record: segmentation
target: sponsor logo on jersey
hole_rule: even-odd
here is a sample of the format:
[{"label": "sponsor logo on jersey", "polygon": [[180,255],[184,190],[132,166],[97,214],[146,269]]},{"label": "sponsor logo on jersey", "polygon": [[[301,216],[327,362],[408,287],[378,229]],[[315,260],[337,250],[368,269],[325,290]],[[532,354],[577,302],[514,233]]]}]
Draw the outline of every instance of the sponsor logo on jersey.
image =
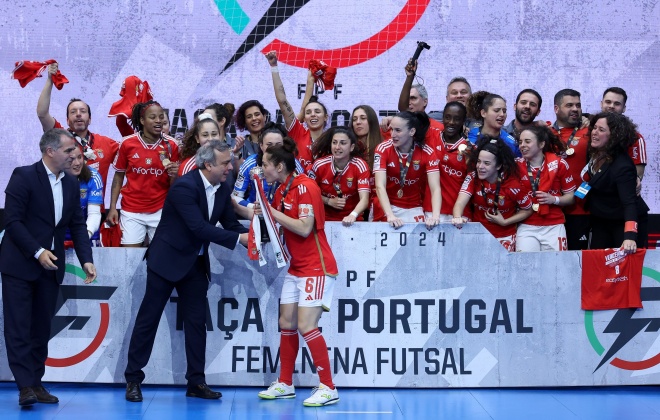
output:
[{"label": "sponsor logo on jersey", "polygon": [[132,172],[142,175],[153,175],[157,177],[162,175],[166,172],[162,169],[157,168],[149,167],[151,168],[136,167],[132,167]]},{"label": "sponsor logo on jersey", "polygon": [[440,162],[440,160],[438,159],[434,160],[433,160],[429,162],[429,166],[438,166]]},{"label": "sponsor logo on jersey", "polygon": [[624,260],[626,255],[624,250],[618,249],[612,252],[612,253],[605,255],[605,264],[608,266],[613,266],[618,264],[623,260]]},{"label": "sponsor logo on jersey", "polygon": [[553,172],[551,171],[555,171],[558,169],[558,165],[559,161],[557,160],[556,160],[548,163],[548,171]]},{"label": "sponsor logo on jersey", "polygon": [[395,167],[397,166],[393,163],[395,162],[389,162],[387,166],[390,167]]}]

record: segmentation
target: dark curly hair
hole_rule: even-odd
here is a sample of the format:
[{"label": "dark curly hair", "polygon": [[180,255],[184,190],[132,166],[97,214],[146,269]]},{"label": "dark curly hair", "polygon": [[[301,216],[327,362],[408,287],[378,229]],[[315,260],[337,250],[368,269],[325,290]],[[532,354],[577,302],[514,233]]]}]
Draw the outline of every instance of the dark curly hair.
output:
[{"label": "dark curly hair", "polygon": [[[620,154],[626,154],[630,146],[634,144],[638,137],[637,132],[637,127],[626,115],[609,112],[601,112],[591,117],[589,128],[589,138],[591,138],[592,131],[597,121],[605,118],[610,132],[609,140],[603,151],[608,161],[610,161],[616,156]],[[590,155],[596,153],[596,150],[592,148],[590,143],[588,148]]]},{"label": "dark curly hair", "polygon": [[501,166],[499,173],[502,178],[515,177],[519,177],[519,171],[518,166],[515,160],[515,156],[509,146],[500,138],[493,139],[485,138],[478,142],[477,146],[471,150],[467,160],[468,171],[476,171],[476,165],[479,154],[482,150],[492,153],[496,158],[496,164]]},{"label": "dark curly hair", "polygon": [[472,94],[469,99],[466,106],[468,113],[468,117],[478,121],[482,121],[481,111],[483,110],[487,111],[493,104],[496,99],[502,99],[506,104],[506,100],[502,96],[485,91],[479,91]]},{"label": "dark curly hair", "polygon": [[268,113],[264,106],[257,100],[249,100],[240,105],[236,115],[236,122],[235,120],[236,125],[239,130],[245,130],[246,126],[245,119],[245,113],[248,108],[253,107],[258,107],[261,113],[263,114],[264,118],[267,118]]},{"label": "dark curly hair", "polygon": [[536,138],[539,143],[544,142],[543,153],[551,152],[559,155],[567,149],[567,147],[550,129],[550,128],[544,125],[542,126],[535,124],[530,126],[526,127],[521,131],[521,136],[523,132],[528,131],[534,134]]},{"label": "dark curly hair", "polygon": [[140,120],[143,116],[146,109],[153,105],[156,105],[162,108],[158,102],[151,100],[143,103],[138,103],[134,105],[132,109],[131,118],[130,122],[132,127],[139,132],[143,131],[143,126]]},{"label": "dark curly hair", "polygon": [[192,128],[186,131],[183,138],[181,150],[180,155],[181,160],[194,156],[200,147],[200,144],[196,140],[196,139],[203,124],[210,123],[214,124],[217,130],[220,131],[219,127],[215,120],[209,118],[201,120],[196,118],[193,124]]},{"label": "dark curly hair", "polygon": [[323,133],[312,146],[312,154],[315,158],[315,159],[332,154],[332,141],[335,134],[344,134],[349,138],[351,145],[355,145],[354,149],[350,153],[350,158],[357,157],[364,159],[365,146],[360,142],[358,142],[356,137],[352,130],[340,126],[332,127]]}]

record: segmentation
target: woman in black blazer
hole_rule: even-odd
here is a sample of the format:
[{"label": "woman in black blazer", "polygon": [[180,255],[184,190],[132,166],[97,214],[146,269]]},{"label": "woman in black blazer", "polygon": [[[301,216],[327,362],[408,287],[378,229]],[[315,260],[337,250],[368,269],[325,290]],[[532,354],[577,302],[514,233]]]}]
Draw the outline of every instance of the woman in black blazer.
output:
[{"label": "woman in black blazer", "polygon": [[581,192],[590,187],[586,196],[586,206],[590,212],[591,230],[590,249],[616,248],[620,247],[627,253],[634,253],[638,247],[643,248],[647,246],[648,230],[647,232],[648,207],[642,198],[636,194],[636,167],[626,151],[637,137],[635,124],[624,115],[612,113],[600,113],[591,118],[590,131],[590,160],[582,175],[588,186],[582,185]]}]

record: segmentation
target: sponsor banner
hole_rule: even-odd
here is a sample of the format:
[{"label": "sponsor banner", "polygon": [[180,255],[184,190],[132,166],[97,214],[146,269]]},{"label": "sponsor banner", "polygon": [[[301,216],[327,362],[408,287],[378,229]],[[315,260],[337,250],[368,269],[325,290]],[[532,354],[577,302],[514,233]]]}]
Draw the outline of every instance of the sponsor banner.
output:
[{"label": "sponsor banner", "polygon": [[[645,256],[642,285],[643,310],[581,311],[580,304],[581,252],[509,254],[480,224],[469,223],[461,231],[446,223],[428,232],[423,225],[408,224],[396,231],[381,223],[358,223],[347,229],[339,223],[326,223],[327,234],[340,266],[331,311],[323,315],[320,324],[328,346],[332,371],[338,386],[377,387],[467,387],[584,386],[626,384],[657,384],[660,378],[660,251],[648,250]],[[45,381],[122,383],[133,322],[144,293],[146,273],[142,249],[98,248],[93,251],[99,274],[98,283],[84,286],[74,253],[66,255],[69,264],[53,328]],[[286,269],[277,269],[270,247],[266,246],[267,267],[249,260],[243,247],[233,251],[212,245],[212,275],[207,304],[207,383],[217,385],[265,386],[276,379],[279,365],[278,300]],[[147,383],[184,384],[186,371],[184,337],[176,294],[166,306],[146,375]],[[309,352],[302,339],[294,379],[296,385],[312,386],[318,383]],[[11,380],[3,339],[0,333],[0,380]]]},{"label": "sponsor banner", "polygon": [[[313,88],[330,113],[329,125],[345,125],[349,120],[356,105],[369,104],[381,118],[395,113],[405,76],[404,67],[421,40],[431,46],[420,54],[416,82],[424,85],[428,93],[428,112],[443,110],[450,78],[464,76],[474,89],[498,93],[507,100],[508,122],[513,118],[515,97],[524,88],[535,88],[544,98],[538,119],[554,121],[553,96],[562,88],[579,90],[584,112],[598,113],[604,89],[618,85],[627,91],[626,113],[636,122],[648,148],[633,152],[657,163],[660,140],[657,130],[660,103],[657,99],[660,61],[657,34],[657,6],[645,1],[627,1],[624,14],[618,2],[598,2],[598,14],[585,2],[510,0],[497,1],[399,0],[361,0],[357,9],[354,0],[306,0],[242,1],[180,0],[87,2],[62,0],[25,7],[22,3],[4,1],[0,8],[4,16],[17,16],[0,25],[0,49],[2,53],[0,91],[6,100],[0,102],[3,134],[8,140],[0,164],[0,191],[4,189],[13,168],[39,159],[37,143],[42,131],[35,109],[45,80],[41,77],[23,88],[9,77],[16,61],[56,59],[70,83],[52,93],[49,112],[65,125],[67,104],[73,96],[89,103],[92,113],[91,131],[120,139],[114,119],[106,118],[112,104],[118,100],[123,81],[131,74],[149,82],[155,98],[169,111],[172,136],[182,136],[200,109],[212,102],[240,104],[253,98],[261,101],[272,118],[282,120],[273,91],[271,73],[263,52],[278,50],[280,74],[291,106],[297,111],[304,95],[309,60],[321,60],[338,70],[332,89]],[[659,165],[647,165],[642,193],[653,213],[660,213]],[[4,196],[0,194],[0,207],[4,207]]]}]

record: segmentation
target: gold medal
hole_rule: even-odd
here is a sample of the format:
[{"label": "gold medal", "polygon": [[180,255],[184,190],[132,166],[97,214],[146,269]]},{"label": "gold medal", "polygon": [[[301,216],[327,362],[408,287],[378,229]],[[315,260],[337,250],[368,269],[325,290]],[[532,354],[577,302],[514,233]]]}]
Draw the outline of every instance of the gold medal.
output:
[{"label": "gold medal", "polygon": [[463,153],[467,148],[468,147],[464,144],[462,144],[458,146],[458,149],[457,147],[459,153]]},{"label": "gold medal", "polygon": [[162,162],[163,166],[167,166],[172,162],[168,159],[166,158],[162,160]]},{"label": "gold medal", "polygon": [[538,203],[534,203],[532,206],[533,211],[537,212],[539,211],[539,207],[540,207]]},{"label": "gold medal", "polygon": [[397,196],[400,200],[403,196],[403,189],[399,189],[397,193]]},{"label": "gold medal", "polygon": [[572,148],[568,148],[566,151],[566,155],[570,156],[574,154],[575,152],[576,151]]}]

